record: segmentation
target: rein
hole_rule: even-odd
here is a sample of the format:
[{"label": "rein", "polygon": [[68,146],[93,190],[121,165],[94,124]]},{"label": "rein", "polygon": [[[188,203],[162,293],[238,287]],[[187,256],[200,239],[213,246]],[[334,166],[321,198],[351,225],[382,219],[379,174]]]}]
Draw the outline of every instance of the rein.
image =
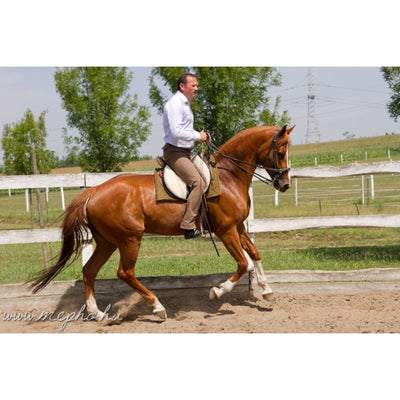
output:
[{"label": "rein", "polygon": [[[221,155],[223,157],[229,161],[237,167],[243,171],[254,176],[263,183],[268,184],[273,182],[282,174],[290,170],[290,168],[280,169],[276,167],[277,148],[276,147],[277,136],[280,130],[277,130],[274,135],[269,148],[264,158],[260,164],[255,164],[244,161],[227,155],[221,151],[218,147],[214,145],[211,141],[207,142],[208,147],[211,148],[214,153],[218,151]],[[247,165],[256,168],[260,168],[274,172],[272,179],[267,178],[256,172],[252,173],[241,165],[242,164]],[[264,167],[263,163],[267,160],[272,149],[273,153],[273,168],[268,168]]]}]

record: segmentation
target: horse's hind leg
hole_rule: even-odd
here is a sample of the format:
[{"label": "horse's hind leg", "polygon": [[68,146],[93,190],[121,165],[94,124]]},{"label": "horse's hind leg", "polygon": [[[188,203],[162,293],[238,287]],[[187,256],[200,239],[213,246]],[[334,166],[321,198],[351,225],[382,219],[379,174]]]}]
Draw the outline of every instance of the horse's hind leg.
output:
[{"label": "horse's hind leg", "polygon": [[108,242],[98,240],[96,247],[94,252],[88,261],[85,265],[82,270],[83,274],[83,278],[85,286],[85,291],[87,312],[94,315],[96,312],[96,319],[100,320],[104,317],[104,313],[99,310],[95,299],[94,284],[95,279],[98,273],[101,268],[110,257],[117,247]]},{"label": "horse's hind leg", "polygon": [[240,233],[240,240],[243,248],[248,255],[251,259],[254,265],[254,270],[258,286],[261,288],[262,295],[264,299],[269,301],[273,300],[273,293],[270,287],[267,282],[267,278],[266,278],[259,253],[257,249],[254,245],[249,235],[243,225],[243,229]]},{"label": "horse's hind leg", "polygon": [[163,320],[167,319],[166,310],[154,294],[138,281],[135,276],[135,266],[137,259],[141,242],[141,238],[131,238],[129,241],[119,247],[121,258],[117,275],[122,280],[130,286],[143,297],[149,306],[153,307],[153,314]]}]

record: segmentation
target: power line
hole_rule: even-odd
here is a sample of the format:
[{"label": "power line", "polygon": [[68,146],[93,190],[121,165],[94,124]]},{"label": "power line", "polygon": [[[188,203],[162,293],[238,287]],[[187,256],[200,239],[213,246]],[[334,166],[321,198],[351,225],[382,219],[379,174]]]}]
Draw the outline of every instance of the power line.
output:
[{"label": "power line", "polygon": [[327,96],[319,96],[319,99],[328,103],[332,103],[345,104],[354,105],[373,108],[381,108],[385,106],[382,102],[373,102],[355,101],[342,98],[333,97]]},{"label": "power line", "polygon": [[387,92],[385,91],[375,90],[371,89],[348,87],[333,85],[327,84],[324,82],[318,79],[315,81],[320,83],[315,83],[316,86],[318,86],[336,89],[345,90],[358,91],[376,93],[387,94]]}]

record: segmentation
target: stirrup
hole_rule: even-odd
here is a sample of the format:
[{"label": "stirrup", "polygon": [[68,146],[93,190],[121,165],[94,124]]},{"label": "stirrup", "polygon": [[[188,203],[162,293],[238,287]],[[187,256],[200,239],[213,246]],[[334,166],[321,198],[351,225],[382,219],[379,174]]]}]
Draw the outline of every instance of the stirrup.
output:
[{"label": "stirrup", "polygon": [[205,236],[207,233],[208,235],[208,231],[204,230],[199,230],[195,228],[196,229],[193,229],[185,230],[184,237],[185,235],[185,239],[192,239]]}]

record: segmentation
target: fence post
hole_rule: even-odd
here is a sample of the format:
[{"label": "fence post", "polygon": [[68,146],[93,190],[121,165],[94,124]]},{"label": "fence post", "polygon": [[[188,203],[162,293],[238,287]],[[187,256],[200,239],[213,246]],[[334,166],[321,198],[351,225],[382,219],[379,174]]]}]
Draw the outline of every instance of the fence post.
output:
[{"label": "fence post", "polygon": [[253,189],[253,185],[251,184],[249,188],[250,205],[249,214],[248,218],[250,219],[254,219],[254,200]]},{"label": "fence post", "polygon": [[29,212],[29,189],[25,189],[25,193],[26,205],[26,212]]},{"label": "fence post", "polygon": [[248,231],[253,242],[254,242],[254,233],[249,232],[249,228],[248,221],[250,220],[254,220],[254,200],[253,189],[253,185],[251,184],[248,191],[250,200],[250,205],[249,214],[247,220],[246,219],[245,224],[247,231]]},{"label": "fence post", "polygon": [[295,206],[298,206],[298,180],[299,179],[295,178]]},{"label": "fence post", "polygon": [[[40,192],[40,188],[35,188],[35,191],[38,211],[39,221],[39,225],[41,229],[44,229],[44,222],[41,201]],[[31,147],[31,151],[32,161],[33,171],[34,175],[39,175],[38,167],[37,166],[36,153],[36,149],[34,144],[32,144]],[[48,267],[47,246],[47,245],[44,241],[42,244],[42,250],[45,268],[47,269]]]},{"label": "fence post", "polygon": [[275,206],[278,206],[279,202],[279,191],[275,189],[275,200],[274,202]]},{"label": "fence post", "polygon": [[62,206],[63,211],[65,211],[65,203],[64,192],[63,187],[60,187],[61,198]]},{"label": "fence post", "polygon": [[371,199],[373,200],[375,199],[374,186],[374,175],[372,174],[370,175],[371,189]]},{"label": "fence post", "polygon": [[365,200],[364,187],[364,175],[361,176],[362,195],[362,204],[364,205]]}]

